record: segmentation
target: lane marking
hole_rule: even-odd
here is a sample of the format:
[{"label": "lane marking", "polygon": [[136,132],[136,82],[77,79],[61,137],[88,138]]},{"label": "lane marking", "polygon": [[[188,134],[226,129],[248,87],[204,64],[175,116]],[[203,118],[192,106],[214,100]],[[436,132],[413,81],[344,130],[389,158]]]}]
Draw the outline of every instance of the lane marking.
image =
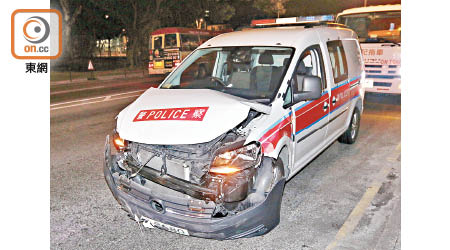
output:
[{"label": "lane marking", "polygon": [[401,117],[393,116],[385,115],[369,114],[364,113],[363,115],[364,117],[375,118],[387,119],[396,120],[401,120]]},{"label": "lane marking", "polygon": [[[165,78],[163,76],[159,77],[158,76],[148,77],[142,77],[142,71],[138,73],[131,73],[126,75],[129,76],[125,78],[123,77],[119,77],[123,74],[113,75],[102,75],[98,76],[103,78],[104,79],[99,79],[95,81],[100,83],[102,82],[114,80],[114,81],[119,80],[129,79],[130,80],[140,80],[140,79],[144,80],[157,81],[162,80]],[[71,82],[68,81],[70,80],[55,81],[51,82],[49,86],[55,86],[68,85],[81,84],[86,82],[88,80],[87,79],[83,77],[81,78],[76,78]]]},{"label": "lane marking", "polygon": [[50,110],[56,110],[60,109],[73,107],[86,105],[96,103],[104,102],[109,101],[113,101],[128,98],[141,96],[139,95],[130,95],[132,96],[127,96],[115,98],[111,98],[110,95],[108,99],[108,96],[101,100],[89,102],[87,102],[65,106],[50,108]]},{"label": "lane marking", "polygon": [[393,154],[386,159],[391,162],[396,162],[401,153],[401,144],[398,144]]},{"label": "lane marking", "polygon": [[97,99],[103,99],[109,96],[114,97],[112,96],[117,96],[129,94],[134,93],[147,91],[145,90],[135,90],[137,91],[132,91],[115,94],[103,96],[101,96],[90,98],[83,99],[71,101],[58,103],[52,104],[51,103],[50,107],[57,106],[65,104],[75,103],[78,102],[82,102]]},{"label": "lane marking", "polygon": [[60,94],[64,93],[68,93],[82,91],[86,90],[95,89],[105,88],[107,86],[103,85],[102,86],[90,87],[75,89],[66,90],[60,91],[51,92],[50,95]]},{"label": "lane marking", "polygon": [[[348,234],[352,233],[358,224],[368,206],[370,205],[375,196],[378,192],[382,184],[390,170],[391,166],[387,164],[382,169],[377,176],[373,182],[367,189],[365,193],[359,202],[355,207],[337,233],[334,240],[326,248],[326,250],[330,250],[335,248],[339,242],[345,238]],[[401,145],[402,144],[398,144],[394,151],[395,152],[385,159],[389,161],[391,159],[396,159],[396,156],[400,153]]]},{"label": "lane marking", "polygon": [[[139,81],[135,81],[125,82],[126,83],[120,82],[106,85],[102,85],[101,87],[97,86],[93,87],[88,87],[76,89],[72,89],[59,91],[49,93],[52,95],[66,93],[75,92],[92,89],[97,89],[102,87],[104,88],[110,88],[126,86],[137,85],[142,85],[142,84],[146,85],[150,84],[150,87],[156,87],[160,85],[161,84],[156,81],[157,82],[149,82],[144,79]],[[144,88],[148,89],[148,85]]]}]

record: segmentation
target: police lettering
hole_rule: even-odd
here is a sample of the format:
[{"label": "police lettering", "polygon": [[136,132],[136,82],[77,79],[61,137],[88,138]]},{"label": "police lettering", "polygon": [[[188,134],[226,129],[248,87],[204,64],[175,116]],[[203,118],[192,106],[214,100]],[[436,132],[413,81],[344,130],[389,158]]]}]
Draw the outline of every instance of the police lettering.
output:
[{"label": "police lettering", "polygon": [[135,118],[134,118],[133,122],[142,121],[170,120],[183,120],[198,121],[202,121],[204,118],[209,107],[191,107],[189,108],[175,108],[165,109],[143,110],[139,111]]}]

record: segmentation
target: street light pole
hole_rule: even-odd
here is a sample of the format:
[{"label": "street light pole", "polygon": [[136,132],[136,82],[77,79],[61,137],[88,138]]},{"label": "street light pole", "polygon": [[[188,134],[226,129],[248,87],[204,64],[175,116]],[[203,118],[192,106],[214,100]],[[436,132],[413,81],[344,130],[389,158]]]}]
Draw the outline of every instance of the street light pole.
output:
[{"label": "street light pole", "polygon": [[210,11],[209,10],[205,10],[204,18],[205,24],[205,29],[207,29],[207,22],[209,18],[209,13]]}]

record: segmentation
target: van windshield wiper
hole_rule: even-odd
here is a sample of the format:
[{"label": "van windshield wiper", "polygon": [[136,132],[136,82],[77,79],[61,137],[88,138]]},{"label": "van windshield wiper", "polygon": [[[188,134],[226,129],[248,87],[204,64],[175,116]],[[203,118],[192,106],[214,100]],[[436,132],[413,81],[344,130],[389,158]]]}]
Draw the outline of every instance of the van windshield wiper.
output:
[{"label": "van windshield wiper", "polygon": [[267,105],[270,103],[270,99],[268,98],[259,98],[257,99],[252,99],[250,100],[256,102]]}]

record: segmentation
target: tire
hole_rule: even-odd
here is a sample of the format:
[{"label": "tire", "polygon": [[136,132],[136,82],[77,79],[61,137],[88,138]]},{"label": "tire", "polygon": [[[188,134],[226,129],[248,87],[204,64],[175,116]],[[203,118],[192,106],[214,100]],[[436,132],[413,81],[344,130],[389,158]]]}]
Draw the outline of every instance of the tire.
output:
[{"label": "tire", "polygon": [[360,114],[359,109],[355,108],[351,118],[350,123],[347,129],[338,139],[339,143],[351,144],[355,143],[356,140],[359,132],[360,120]]}]

